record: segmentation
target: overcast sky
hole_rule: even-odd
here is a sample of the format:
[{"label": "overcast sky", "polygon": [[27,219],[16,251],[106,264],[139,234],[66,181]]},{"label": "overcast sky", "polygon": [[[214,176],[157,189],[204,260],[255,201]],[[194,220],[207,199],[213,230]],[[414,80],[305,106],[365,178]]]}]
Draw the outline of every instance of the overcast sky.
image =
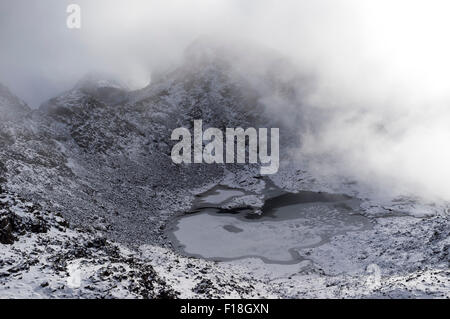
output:
[{"label": "overcast sky", "polygon": [[[175,61],[187,45],[200,35],[220,37],[238,35],[274,48],[300,62],[316,68],[330,81],[341,82],[340,90],[346,90],[345,85],[353,88],[355,80],[366,79],[365,87],[359,88],[361,95],[386,89],[377,83],[387,79],[395,85],[403,85],[406,91],[415,86],[431,92],[435,97],[448,89],[450,45],[447,40],[450,23],[448,18],[449,6],[445,0],[378,0],[285,0],[281,2],[273,0],[81,0],[1,0],[0,5],[0,80],[33,106],[68,87],[87,72],[100,71],[117,74],[134,86],[142,85],[148,81],[151,70]],[[66,26],[66,8],[69,3],[78,3],[82,9],[82,30],[69,30]]]},{"label": "overcast sky", "polygon": [[[209,1],[123,0],[68,1],[64,0],[1,0],[0,5],[0,80],[7,85],[18,95],[35,108],[43,101],[69,87],[87,72],[105,71],[109,73],[118,74],[133,86],[143,85],[148,81],[151,70],[169,63],[177,59],[188,44],[199,36],[220,33],[231,34],[240,27],[236,24],[251,18],[258,9],[257,1],[219,1],[213,0]],[[71,30],[66,27],[66,7],[72,3],[80,4],[82,11],[82,30]]]}]

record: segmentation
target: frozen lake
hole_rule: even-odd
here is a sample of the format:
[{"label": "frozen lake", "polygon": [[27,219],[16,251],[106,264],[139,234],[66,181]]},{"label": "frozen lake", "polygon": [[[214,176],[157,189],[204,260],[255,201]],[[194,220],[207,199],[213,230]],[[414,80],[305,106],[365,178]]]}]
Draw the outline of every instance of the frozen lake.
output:
[{"label": "frozen lake", "polygon": [[368,229],[371,225],[368,219],[358,214],[359,201],[344,195],[308,192],[301,192],[296,194],[284,193],[272,187],[269,191],[272,197],[266,200],[262,209],[263,215],[252,214],[249,210],[237,210],[224,211],[216,207],[237,196],[245,195],[244,191],[217,187],[198,198],[194,206],[195,213],[185,215],[175,221],[170,230],[170,236],[175,247],[184,254],[191,256],[219,261],[225,261],[250,257],[257,257],[268,263],[278,263],[283,264],[296,263],[302,260],[295,249],[319,246],[328,241],[330,237],[347,232]]}]

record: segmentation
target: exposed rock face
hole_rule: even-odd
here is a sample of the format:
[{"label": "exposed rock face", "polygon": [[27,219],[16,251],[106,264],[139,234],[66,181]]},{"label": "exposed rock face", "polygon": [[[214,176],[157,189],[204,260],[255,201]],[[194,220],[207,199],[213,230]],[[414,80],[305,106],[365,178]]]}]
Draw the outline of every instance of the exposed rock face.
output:
[{"label": "exposed rock face", "polygon": [[104,104],[112,107],[118,104],[122,104],[126,102],[128,98],[128,90],[125,85],[123,85],[114,80],[105,80],[99,75],[89,74],[79,81],[74,88],[42,104],[40,110],[47,115],[52,116],[61,120],[69,118],[80,112],[79,108],[84,105],[89,103],[94,104]]},{"label": "exposed rock face", "polygon": [[16,195],[14,196],[5,191],[1,186],[0,189],[0,243],[12,245],[17,241],[19,237],[28,234],[45,234],[52,226],[57,228],[66,227],[67,223],[59,215],[45,214],[41,206],[27,202],[24,202],[22,198]]},{"label": "exposed rock face", "polygon": [[[60,215],[44,210],[38,205],[25,201],[15,194],[4,192],[0,193],[0,248],[2,255],[0,262],[0,297],[71,297],[110,298],[114,297],[151,298],[174,298],[176,294],[159,276],[151,265],[140,259],[138,255],[93,233],[68,228],[68,224]],[[77,274],[75,269],[85,269]]]},{"label": "exposed rock face", "polygon": [[20,118],[26,114],[30,112],[30,108],[22,101],[10,92],[8,88],[0,83],[0,121],[10,120]]}]

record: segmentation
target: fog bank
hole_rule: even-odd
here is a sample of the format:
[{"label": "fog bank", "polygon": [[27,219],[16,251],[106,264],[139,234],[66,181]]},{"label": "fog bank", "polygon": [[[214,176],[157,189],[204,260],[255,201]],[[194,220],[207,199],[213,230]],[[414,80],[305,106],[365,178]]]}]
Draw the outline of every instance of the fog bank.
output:
[{"label": "fog bank", "polygon": [[[88,72],[106,72],[116,76],[133,88],[143,87],[151,80],[152,73],[178,63],[186,47],[199,37],[206,35],[217,40],[226,39],[231,46],[236,37],[235,51],[243,40],[275,50],[295,63],[299,70],[314,74],[314,90],[302,97],[301,105],[326,111],[329,117],[312,119],[320,129],[304,133],[298,154],[321,157],[323,161],[316,163],[317,169],[328,174],[348,174],[363,183],[371,184],[381,192],[415,193],[426,196],[450,199],[450,128],[450,80],[450,45],[446,39],[450,24],[450,4],[443,0],[378,0],[316,0],[292,1],[255,0],[167,1],[129,0],[64,1],[58,0],[4,0],[0,4],[0,80],[33,107],[69,88]],[[71,30],[66,27],[66,8],[69,3],[78,3],[82,9],[82,30]],[[267,107],[281,107],[275,104]]]}]

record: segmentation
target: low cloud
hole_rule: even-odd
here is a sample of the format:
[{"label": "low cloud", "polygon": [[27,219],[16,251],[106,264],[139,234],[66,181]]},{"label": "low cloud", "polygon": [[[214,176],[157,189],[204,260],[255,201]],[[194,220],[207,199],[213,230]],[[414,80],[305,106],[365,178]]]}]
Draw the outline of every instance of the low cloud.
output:
[{"label": "low cloud", "polygon": [[[4,0],[0,4],[0,80],[33,107],[70,87],[85,74],[92,71],[112,73],[136,89],[150,81],[152,73],[177,63],[188,45],[203,35],[218,39],[243,39],[274,50],[287,57],[301,70],[314,75],[314,87],[297,104],[325,112],[327,117],[310,119],[317,128],[303,133],[300,154],[329,159],[316,164],[318,169],[330,173],[345,173],[380,190],[417,193],[426,196],[450,199],[450,128],[450,109],[448,105],[450,98],[450,46],[447,40],[450,4],[443,0],[378,0],[325,0],[283,1],[263,0],[159,1],[137,0],[124,1],[114,0],[78,1],[44,0]],[[66,7],[71,2],[82,6],[82,30],[70,30],[65,27]]]}]

